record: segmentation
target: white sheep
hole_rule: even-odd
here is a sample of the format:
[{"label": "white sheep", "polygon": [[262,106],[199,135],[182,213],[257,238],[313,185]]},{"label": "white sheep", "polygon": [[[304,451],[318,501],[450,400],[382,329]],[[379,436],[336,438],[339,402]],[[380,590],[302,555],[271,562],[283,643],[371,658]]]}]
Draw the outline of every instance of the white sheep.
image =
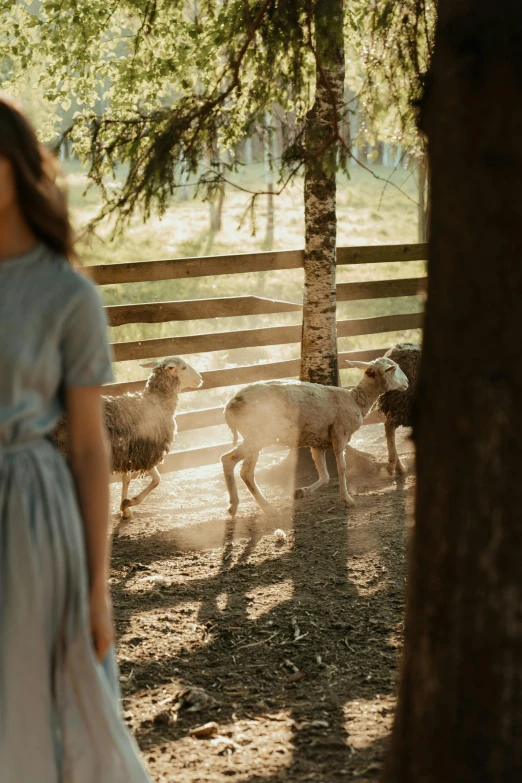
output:
[{"label": "white sheep", "polygon": [[363,377],[356,387],[347,389],[297,381],[268,381],[249,385],[235,395],[225,406],[225,419],[233,434],[236,445],[238,432],[243,436],[243,442],[221,457],[230,502],[229,513],[235,515],[239,501],[234,474],[235,465],[242,460],[241,477],[259,506],[266,511],[271,505],[263,495],[255,482],[254,472],[261,448],[277,444],[292,448],[309,447],[320,477],[314,484],[296,490],[295,498],[307,496],[329,482],[326,460],[326,450],[331,447],[335,454],[339,478],[341,500],[350,507],[355,504],[347,489],[346,478],[345,447],[379,396],[389,390],[405,390],[408,386],[407,377],[395,362],[385,356],[368,363],[352,361],[349,366],[365,370]]},{"label": "white sheep", "polygon": [[[120,474],[122,479],[122,497],[120,507],[122,518],[127,519],[132,516],[131,507],[140,504],[160,482],[160,475],[157,467],[169,451],[176,432],[175,414],[179,393],[182,389],[191,388],[196,389],[201,385],[202,379],[198,372],[179,357],[169,357],[161,361],[152,361],[140,365],[152,370],[143,391],[115,396],[103,396],[105,421],[111,447],[113,472]],[[61,451],[67,455],[67,432],[65,416],[61,418],[52,435]],[[129,500],[127,496],[130,480],[147,474],[151,477],[151,481],[144,490]]]}]

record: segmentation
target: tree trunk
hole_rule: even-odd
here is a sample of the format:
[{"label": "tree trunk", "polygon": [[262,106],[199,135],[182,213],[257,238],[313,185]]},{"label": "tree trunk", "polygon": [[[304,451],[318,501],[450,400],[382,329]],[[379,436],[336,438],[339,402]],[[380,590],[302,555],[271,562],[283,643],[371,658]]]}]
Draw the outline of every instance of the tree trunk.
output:
[{"label": "tree trunk", "polygon": [[249,136],[245,141],[244,146],[244,161],[245,165],[251,165],[253,160],[252,151],[252,140]]},{"label": "tree trunk", "polygon": [[421,158],[418,159],[417,168],[418,196],[418,240],[421,244],[427,242],[428,230],[427,217],[428,219],[428,206],[427,181],[427,157],[425,153]]},{"label": "tree trunk", "polygon": [[218,189],[215,199],[209,202],[210,222],[210,228],[212,232],[219,232],[222,228],[222,212],[225,194],[225,184],[223,183]]},{"label": "tree trunk", "polygon": [[[213,191],[209,192],[210,231],[215,233],[221,230],[222,226],[222,212],[225,194],[225,183],[220,180],[217,188]],[[209,170],[221,175],[222,169],[220,152],[218,147],[217,138],[214,137],[208,151],[207,165]]]},{"label": "tree trunk", "polygon": [[188,174],[184,169],[181,173],[180,180],[181,185],[180,194],[180,201],[188,201],[189,197],[188,190]]},{"label": "tree trunk", "polygon": [[264,144],[264,167],[265,181],[267,193],[267,219],[264,246],[265,250],[273,250],[274,228],[274,176],[273,171],[274,149],[273,126],[271,113],[267,111],[265,115]]},{"label": "tree trunk", "polygon": [[61,148],[61,156],[63,161],[68,161],[70,158],[70,142],[68,138],[65,138],[62,143]]},{"label": "tree trunk", "polygon": [[302,380],[332,385],[339,384],[337,350],[336,307],[336,163],[338,144],[336,140],[337,130],[342,120],[344,82],[343,0],[316,0],[314,7],[315,34],[318,63],[316,67],[316,88],[314,104],[307,116],[305,135],[306,157],[304,190],[305,206],[305,241],[304,264],[305,279],[301,367],[300,376]]},{"label": "tree trunk", "polygon": [[522,175],[522,18],[519,0],[494,3],[489,0],[439,0],[435,51],[421,116],[428,139],[431,191],[429,287],[416,429],[418,481],[416,503],[416,524],[411,545],[406,632],[397,714],[383,777],[384,783],[511,783],[522,779],[522,544],[522,308],[522,201],[519,194]]}]

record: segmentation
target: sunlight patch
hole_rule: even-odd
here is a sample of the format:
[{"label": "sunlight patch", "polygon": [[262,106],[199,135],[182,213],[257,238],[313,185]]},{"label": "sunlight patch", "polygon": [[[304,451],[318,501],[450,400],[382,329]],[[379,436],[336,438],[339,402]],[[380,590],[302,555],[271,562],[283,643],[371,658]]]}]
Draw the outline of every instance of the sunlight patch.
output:
[{"label": "sunlight patch", "polygon": [[228,593],[224,592],[216,596],[216,609],[222,612],[227,609],[229,598]]},{"label": "sunlight patch", "polygon": [[348,736],[348,745],[355,751],[364,749],[372,745],[375,741],[384,737],[390,732],[392,725],[395,700],[391,695],[378,695],[374,699],[366,700],[359,699],[347,702],[344,707],[345,722],[344,726]]},{"label": "sunlight patch", "polygon": [[386,588],[388,584],[388,568],[386,564],[385,559],[380,557],[377,553],[373,552],[365,556],[352,557],[348,558],[348,576],[350,581],[357,591],[358,595],[363,596],[372,596]]},{"label": "sunlight patch", "polygon": [[255,588],[246,593],[246,597],[249,604],[247,608],[247,614],[249,619],[254,620],[258,619],[282,603],[292,600],[294,589],[293,579],[288,579],[279,583]]},{"label": "sunlight patch", "polygon": [[184,654],[196,652],[209,644],[210,638],[206,624],[200,620],[201,601],[178,604],[174,607],[160,607],[134,615],[119,640],[119,661],[137,663],[163,662]]}]

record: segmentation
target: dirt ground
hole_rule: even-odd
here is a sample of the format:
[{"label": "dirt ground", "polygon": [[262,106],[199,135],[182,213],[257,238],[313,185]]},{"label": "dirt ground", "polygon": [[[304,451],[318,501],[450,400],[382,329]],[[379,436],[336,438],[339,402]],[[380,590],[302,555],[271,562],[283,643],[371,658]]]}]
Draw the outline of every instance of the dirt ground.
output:
[{"label": "dirt ground", "polygon": [[[404,605],[405,551],[411,518],[414,480],[412,443],[403,435],[398,438],[399,453],[406,454],[407,475],[391,479],[386,471],[383,425],[369,425],[358,432],[351,445],[361,452],[349,453],[348,484],[357,506],[347,511],[339,502],[337,480],[310,498],[292,501],[287,475],[275,466],[282,454],[262,457],[257,478],[277,509],[271,517],[258,512],[246,490],[240,488],[241,505],[235,522],[228,520],[225,489],[219,465],[166,475],[161,485],[136,511],[132,521],[116,524],[112,576],[125,716],[142,749],[154,781],[189,783],[234,780],[238,783],[377,781],[392,718]],[[192,730],[213,722],[205,738],[193,737]],[[114,484],[113,503],[117,511],[119,486]]]}]

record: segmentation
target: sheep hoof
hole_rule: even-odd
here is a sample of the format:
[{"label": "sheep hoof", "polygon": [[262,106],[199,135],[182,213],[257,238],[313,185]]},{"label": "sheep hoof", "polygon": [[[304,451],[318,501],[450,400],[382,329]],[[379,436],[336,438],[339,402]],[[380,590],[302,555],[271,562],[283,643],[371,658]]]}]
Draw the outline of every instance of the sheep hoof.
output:
[{"label": "sheep hoof", "polygon": [[342,500],[345,506],[351,508],[356,506],[354,499],[350,496],[346,497],[348,498],[342,498]]},{"label": "sheep hoof", "polygon": [[403,475],[406,471],[405,467],[401,460],[399,459],[398,459],[395,467],[395,471],[397,475]]},{"label": "sheep hoof", "polygon": [[387,465],[387,471],[392,477],[395,473],[395,469],[396,465],[395,461],[389,461]]},{"label": "sheep hoof", "polygon": [[233,517],[235,516],[237,511],[238,505],[237,503],[233,503],[235,504],[231,504],[228,509],[228,512],[231,517]]},{"label": "sheep hoof", "polygon": [[307,487],[302,487],[304,488],[299,488],[295,490],[294,494],[294,498],[297,499],[301,499],[308,496],[310,494]]},{"label": "sheep hoof", "polygon": [[121,516],[123,520],[127,520],[132,518],[132,512],[130,508],[122,504],[121,512]]}]

